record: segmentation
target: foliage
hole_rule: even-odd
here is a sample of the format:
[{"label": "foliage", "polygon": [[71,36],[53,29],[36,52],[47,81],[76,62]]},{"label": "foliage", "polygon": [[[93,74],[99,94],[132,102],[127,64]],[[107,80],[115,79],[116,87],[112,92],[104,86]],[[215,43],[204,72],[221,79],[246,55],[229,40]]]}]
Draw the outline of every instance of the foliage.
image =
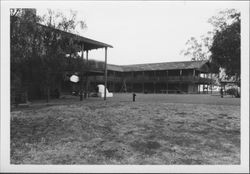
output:
[{"label": "foliage", "polygon": [[29,79],[32,79],[32,72],[33,68],[40,62],[36,59],[31,57],[37,57],[38,52],[35,51],[40,47],[37,47],[39,44],[38,40],[36,43],[36,37],[38,32],[35,23],[38,19],[32,14],[32,10],[24,9],[11,9],[10,14],[11,14],[10,27],[11,52],[10,57],[11,55],[11,77],[17,79],[21,79],[21,85],[22,85],[26,84]]},{"label": "foliage", "polygon": [[[78,71],[83,68],[79,66],[85,65],[76,50],[79,50],[79,45],[74,42],[72,38],[66,36],[58,30],[55,30],[54,28],[66,31],[73,31],[79,23],[82,28],[86,26],[83,21],[75,22],[76,12],[71,12],[71,17],[67,18],[60,12],[56,13],[49,9],[47,14],[42,17],[36,16],[36,9],[10,9],[11,21],[11,66],[12,82],[18,78],[22,82],[21,86],[26,86],[29,88],[35,86],[39,88],[33,93],[44,93],[43,91],[48,91],[47,96],[49,99],[49,94],[51,87],[58,83],[62,78],[64,70],[70,66],[72,71]],[[65,58],[66,53],[70,55],[69,58]],[[78,60],[77,61],[69,61],[70,58]],[[40,23],[44,24],[46,25],[41,25]],[[79,65],[75,65],[78,62]],[[72,62],[74,65],[71,65]]]},{"label": "foliage", "polygon": [[240,20],[240,13],[235,9],[226,9],[221,11],[216,14],[218,15],[212,16],[212,17],[208,19],[208,21],[214,28],[214,32],[224,30],[226,28],[236,20]]},{"label": "foliage", "polygon": [[239,96],[240,98],[240,96],[239,92],[237,88],[230,88],[225,91],[227,94],[238,98]]},{"label": "foliage", "polygon": [[185,44],[187,48],[181,51],[181,54],[188,57],[192,60],[194,61],[197,60],[208,60],[210,55],[210,52],[208,48],[210,47],[212,38],[211,36],[212,32],[208,32],[206,37],[204,34],[200,39],[194,38],[196,37],[191,37]]},{"label": "foliage", "polygon": [[227,9],[221,11],[216,15],[208,19],[208,21],[213,27],[213,31],[209,31],[206,35],[202,35],[199,39],[192,37],[186,42],[186,49],[180,53],[188,57],[192,60],[209,60],[215,65],[221,69],[225,70],[225,74],[224,76],[230,79],[233,75],[238,83],[239,82],[240,70],[240,14],[237,10],[233,9]]},{"label": "foliage", "polygon": [[209,31],[204,35],[200,36],[200,38],[191,37],[186,43],[186,48],[180,52],[185,56],[186,56],[192,60],[210,60],[212,54],[211,49],[213,44],[214,38],[217,33],[225,30],[229,26],[236,21],[240,21],[240,16],[238,12],[234,9],[228,9],[220,11],[217,15],[215,15],[208,19],[208,23],[209,23],[214,27],[213,31]]},{"label": "foliage", "polygon": [[45,25],[54,28],[59,29],[63,31],[74,33],[78,33],[76,29],[79,25],[80,29],[84,29],[87,27],[86,23],[82,20],[77,20],[77,12],[72,10],[70,10],[70,12],[69,16],[67,16],[63,13],[60,11],[54,11],[50,9],[48,9],[47,14],[45,14],[41,17],[41,21],[40,22]]},{"label": "foliage", "polygon": [[224,23],[219,26],[222,27],[218,29],[215,34],[212,46],[210,50],[212,54],[211,59],[212,57],[212,61],[219,65],[220,67],[225,68],[227,76],[228,75],[234,75],[239,76],[240,74],[240,22],[240,13],[235,13],[228,16],[232,17],[231,18],[231,23],[232,24],[226,25]]}]

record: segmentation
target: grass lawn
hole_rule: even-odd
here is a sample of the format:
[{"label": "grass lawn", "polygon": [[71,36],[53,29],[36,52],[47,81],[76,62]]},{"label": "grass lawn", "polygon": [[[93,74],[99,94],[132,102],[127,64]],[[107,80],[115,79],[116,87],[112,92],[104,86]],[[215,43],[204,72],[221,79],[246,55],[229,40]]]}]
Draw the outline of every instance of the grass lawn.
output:
[{"label": "grass lawn", "polygon": [[185,95],[137,94],[136,102],[132,102],[132,94],[115,94],[113,98],[109,98],[105,101],[99,98],[90,98],[81,102],[78,98],[55,100],[51,101],[51,105],[46,105],[35,101],[29,108],[16,109],[11,112],[11,163],[14,164],[160,164],[164,165],[179,164],[240,164],[240,99],[228,97],[222,98],[218,96],[204,95]]}]

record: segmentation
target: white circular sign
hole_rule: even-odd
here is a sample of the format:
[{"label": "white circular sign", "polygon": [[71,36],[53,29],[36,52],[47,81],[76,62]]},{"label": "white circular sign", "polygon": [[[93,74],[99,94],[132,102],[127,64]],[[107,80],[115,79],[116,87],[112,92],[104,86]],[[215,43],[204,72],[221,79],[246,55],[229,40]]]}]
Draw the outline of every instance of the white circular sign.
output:
[{"label": "white circular sign", "polygon": [[79,77],[75,75],[73,75],[70,77],[70,81],[75,83],[79,82]]}]

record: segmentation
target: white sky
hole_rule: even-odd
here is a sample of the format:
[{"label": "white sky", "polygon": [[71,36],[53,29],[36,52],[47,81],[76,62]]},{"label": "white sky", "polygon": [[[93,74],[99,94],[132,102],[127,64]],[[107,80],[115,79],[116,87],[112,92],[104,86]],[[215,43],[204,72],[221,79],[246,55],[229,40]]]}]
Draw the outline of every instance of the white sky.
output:
[{"label": "white sky", "polygon": [[[198,37],[212,30],[212,26],[207,21],[211,16],[216,15],[218,11],[228,8],[235,8],[239,10],[245,4],[238,2],[228,1],[214,2],[216,1],[208,2],[186,2],[182,1],[178,2],[170,1],[160,1],[156,2],[140,1],[121,1],[117,2],[111,1],[99,2],[101,1],[96,1],[92,2],[78,2],[71,7],[63,8],[56,6],[50,6],[51,9],[55,10],[59,9],[66,12],[70,9],[78,11],[78,17],[86,22],[88,28],[80,32],[80,35],[113,45],[114,48],[108,49],[108,63],[121,65],[125,64],[148,63],[180,61],[187,61],[191,59],[180,55],[180,51],[185,48],[185,43],[191,36]],[[89,56],[91,59],[104,60],[104,49],[100,49],[91,51],[90,50]],[[44,9],[38,9],[38,14],[44,12]]]}]

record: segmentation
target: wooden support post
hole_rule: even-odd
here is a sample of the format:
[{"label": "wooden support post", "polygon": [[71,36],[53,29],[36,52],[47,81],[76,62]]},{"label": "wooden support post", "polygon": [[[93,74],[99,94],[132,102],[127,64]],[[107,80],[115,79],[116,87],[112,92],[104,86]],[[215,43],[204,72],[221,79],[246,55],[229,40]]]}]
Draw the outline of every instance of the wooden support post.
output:
[{"label": "wooden support post", "polygon": [[166,92],[168,95],[168,81],[166,84],[166,89],[167,87]]},{"label": "wooden support post", "polygon": [[85,92],[84,97],[85,99],[88,98],[88,79],[89,71],[88,56],[88,49],[86,52],[86,71],[85,75],[86,77],[85,88]]},{"label": "wooden support post", "polygon": [[[82,43],[81,46],[81,58],[84,59],[84,43]],[[71,54],[70,55],[71,57]]]},{"label": "wooden support post", "polygon": [[208,94],[208,85],[209,87],[208,83],[209,85],[208,78],[208,73],[206,73],[205,76],[207,82],[206,85],[206,94]]},{"label": "wooden support post", "polygon": [[113,92],[115,92],[115,88],[114,85],[116,81],[117,77],[116,76],[116,71],[113,72],[112,86]]},{"label": "wooden support post", "polygon": [[105,84],[104,93],[104,100],[106,100],[106,96],[107,82],[107,47],[105,47],[105,82],[104,86]]},{"label": "wooden support post", "polygon": [[86,50],[86,59],[88,65],[88,50]]},{"label": "wooden support post", "polygon": [[[83,67],[81,67],[80,74],[80,101],[84,100],[83,99]],[[82,43],[81,46],[81,58],[84,59],[84,43]]]},{"label": "wooden support post", "polygon": [[179,79],[181,82],[182,78],[182,70],[181,68],[180,73]]},{"label": "wooden support post", "polygon": [[193,77],[195,77],[195,69],[193,69]]},{"label": "wooden support post", "polygon": [[202,85],[202,89],[201,93],[204,94],[204,82]]},{"label": "wooden support post", "polygon": [[213,82],[212,79],[212,73],[210,73],[210,88],[211,90],[210,91],[212,95]]},{"label": "wooden support post", "polygon": [[181,94],[181,82],[179,82],[179,88]]}]

